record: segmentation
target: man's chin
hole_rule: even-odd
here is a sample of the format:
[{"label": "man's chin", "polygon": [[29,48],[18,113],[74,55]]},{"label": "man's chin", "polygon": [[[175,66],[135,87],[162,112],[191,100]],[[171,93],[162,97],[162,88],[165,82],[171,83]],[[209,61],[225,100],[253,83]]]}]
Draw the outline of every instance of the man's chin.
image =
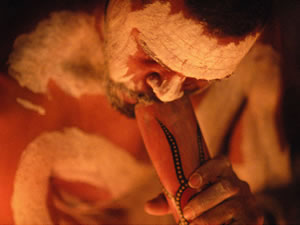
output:
[{"label": "man's chin", "polygon": [[115,96],[107,95],[108,99],[111,104],[113,108],[120,112],[122,114],[130,118],[135,118],[135,106],[136,104],[129,103],[122,101],[117,97]]},{"label": "man's chin", "polygon": [[134,92],[135,91],[130,90],[120,83],[116,83],[110,80],[109,79],[106,83],[106,93],[107,97],[113,108],[114,108],[124,115],[130,118],[135,118],[135,106],[138,104],[149,104],[155,102],[159,102],[159,101],[154,94],[150,94]]}]

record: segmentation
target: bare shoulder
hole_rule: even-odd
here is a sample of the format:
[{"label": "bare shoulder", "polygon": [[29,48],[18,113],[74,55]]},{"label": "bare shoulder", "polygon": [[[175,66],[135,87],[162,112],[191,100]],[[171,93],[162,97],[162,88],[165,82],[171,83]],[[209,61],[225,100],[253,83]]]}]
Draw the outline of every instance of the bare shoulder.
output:
[{"label": "bare shoulder", "polygon": [[100,11],[96,14],[95,12],[77,11],[64,10],[52,12],[47,18],[40,21],[33,31],[19,35],[14,42],[13,49],[9,57],[9,74],[15,78],[21,86],[24,86],[36,93],[46,93],[48,84],[50,80],[54,81],[66,92],[76,97],[85,94],[97,94],[102,93],[102,80],[104,68],[104,64],[102,48],[103,43],[100,37],[98,26],[98,18]]}]

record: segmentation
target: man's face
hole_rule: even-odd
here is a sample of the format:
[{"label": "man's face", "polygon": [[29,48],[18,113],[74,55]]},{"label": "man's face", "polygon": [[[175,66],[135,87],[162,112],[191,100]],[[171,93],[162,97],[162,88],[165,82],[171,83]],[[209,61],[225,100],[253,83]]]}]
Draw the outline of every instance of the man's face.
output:
[{"label": "man's face", "polygon": [[148,101],[159,100],[163,102],[169,102],[177,99],[190,92],[203,88],[208,85],[209,81],[224,78],[232,74],[240,60],[248,51],[256,39],[258,35],[250,35],[242,39],[226,38],[216,38],[206,30],[205,24],[190,17],[184,6],[183,0],[170,1],[151,1],[146,5],[145,1],[111,0],[107,11],[104,35],[106,40],[105,49],[108,75],[107,79],[108,94],[118,108],[124,111],[124,107],[132,106],[142,101]]}]

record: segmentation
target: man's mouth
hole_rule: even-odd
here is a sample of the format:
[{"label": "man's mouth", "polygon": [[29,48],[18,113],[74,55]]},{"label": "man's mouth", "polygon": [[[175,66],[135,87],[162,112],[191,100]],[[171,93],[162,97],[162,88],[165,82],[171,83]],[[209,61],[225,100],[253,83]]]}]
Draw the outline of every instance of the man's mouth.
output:
[{"label": "man's mouth", "polygon": [[153,93],[148,93],[133,91],[127,88],[124,84],[120,83],[117,83],[111,80],[107,77],[105,81],[106,94],[112,106],[117,110],[126,116],[131,118],[135,118],[135,114],[134,109],[136,104],[140,103],[147,104],[159,101]]}]

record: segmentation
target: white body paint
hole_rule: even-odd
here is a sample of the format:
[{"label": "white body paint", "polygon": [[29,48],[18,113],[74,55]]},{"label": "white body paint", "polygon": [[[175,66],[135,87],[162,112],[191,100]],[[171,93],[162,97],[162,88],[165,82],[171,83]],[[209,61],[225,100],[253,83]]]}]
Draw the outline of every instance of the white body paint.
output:
[{"label": "white body paint", "polygon": [[247,56],[242,60],[233,76],[225,80],[212,84],[206,92],[205,96],[195,110],[198,120],[201,124],[201,128],[212,157],[217,156],[224,147],[224,140],[226,133],[232,125],[237,111],[245,99],[247,99],[247,105],[244,110],[243,114],[244,118],[240,132],[241,136],[239,139],[238,147],[240,151],[241,162],[233,162],[233,167],[239,178],[245,181],[250,185],[252,192],[259,192],[263,190],[267,187],[271,189],[288,184],[291,180],[291,166],[289,147],[280,143],[280,136],[278,120],[278,105],[281,101],[282,84],[281,78],[282,76],[280,67],[281,63],[280,55],[270,46],[258,42],[253,47]]},{"label": "white body paint", "polygon": [[9,73],[18,81],[21,86],[24,86],[36,93],[47,93],[48,81],[53,80],[66,92],[74,96],[78,97],[84,94],[99,94],[103,93],[102,83],[101,79],[103,74],[103,55],[102,44],[97,33],[94,16],[83,13],[77,13],[64,11],[52,13],[49,19],[46,19],[40,22],[35,30],[31,33],[20,35],[15,41],[13,51],[9,59]]},{"label": "white body paint", "polygon": [[12,198],[12,207],[14,215],[14,220],[17,225],[32,224],[40,225],[53,224],[50,217],[46,203],[49,181],[52,176],[61,178],[70,181],[77,181],[87,183],[96,187],[105,188],[111,192],[113,199],[117,199],[140,185],[146,182],[149,176],[153,175],[153,170],[148,166],[143,165],[137,161],[125,151],[119,148],[103,138],[93,135],[87,134],[76,128],[69,128],[61,132],[53,132],[45,133],[36,138],[24,151],[19,164],[15,179],[14,190]]},{"label": "white body paint", "polygon": [[[174,71],[192,78],[209,80],[216,79],[221,79],[233,73],[233,72],[242,58],[249,50],[259,35],[249,36],[237,44],[232,42],[226,45],[219,44],[217,39],[204,34],[205,26],[190,19],[186,19],[182,12],[170,16],[171,6],[169,2],[156,1],[148,5],[142,10],[131,12],[131,5],[130,1],[118,1],[111,3],[113,10],[109,14],[107,19],[109,22],[106,28],[106,33],[108,42],[106,46],[106,53],[108,58],[110,75],[114,81],[124,83],[131,88],[135,86],[132,76],[125,76],[128,69],[128,58],[136,53],[137,49],[136,41],[131,34],[133,28],[137,28],[140,33],[139,37],[155,55],[155,57]],[[171,91],[163,96],[166,90],[165,86],[159,87],[151,82],[154,86],[154,91],[162,101],[169,101],[178,97],[178,92],[174,91],[175,87],[167,87]],[[174,82],[170,82],[169,85],[174,85]]]},{"label": "white body paint", "polygon": [[41,106],[34,104],[28,100],[21,98],[16,98],[16,101],[25,108],[30,110],[34,111],[43,116],[46,114],[46,110]]},{"label": "white body paint", "polygon": [[153,91],[158,98],[162,101],[165,102],[169,102],[178,99],[184,95],[184,93],[181,87],[186,78],[181,76],[173,76],[173,77],[167,80],[163,80],[163,81],[160,85],[157,80],[153,79],[147,79],[147,83],[148,83],[151,88],[152,86]]},{"label": "white body paint", "polygon": [[[143,10],[131,12],[131,1],[119,1],[115,4],[111,3],[115,9],[107,16],[108,23],[105,32],[107,43],[105,43],[106,53],[111,79],[116,82],[124,83],[130,90],[140,91],[141,83],[134,80],[135,74],[126,75],[128,71],[128,58],[136,53],[138,49],[136,41],[131,33],[133,28],[137,28],[140,33],[138,37],[157,58],[175,72],[191,78],[210,80],[223,78],[233,72],[240,61],[255,41],[258,36],[249,36],[237,44],[231,43],[224,45],[218,44],[218,40],[204,34],[205,26],[190,19],[186,19],[182,13],[169,15],[171,8],[170,3],[158,1],[146,6]],[[25,86],[35,92],[42,93],[47,93],[48,82],[52,79],[66,92],[78,97],[84,94],[94,94],[103,93],[102,82],[104,67],[103,44],[100,39],[96,29],[94,16],[81,13],[61,12],[52,14],[49,19],[42,21],[34,32],[19,36],[14,45],[14,50],[9,59],[10,67],[9,73],[17,79],[21,86]],[[182,96],[183,92],[180,90],[183,82],[181,77],[177,77],[158,86],[152,82],[148,83],[152,87],[154,92],[161,101],[172,101]]]}]

